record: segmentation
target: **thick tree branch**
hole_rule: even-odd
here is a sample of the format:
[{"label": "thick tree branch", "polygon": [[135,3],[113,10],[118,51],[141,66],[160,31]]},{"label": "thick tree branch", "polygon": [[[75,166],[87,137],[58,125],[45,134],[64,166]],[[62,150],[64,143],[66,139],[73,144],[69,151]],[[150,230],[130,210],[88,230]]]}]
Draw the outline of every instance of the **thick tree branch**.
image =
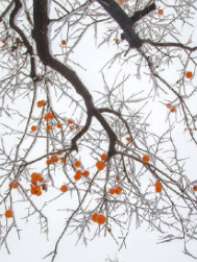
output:
[{"label": "thick tree branch", "polygon": [[131,18],[130,16],[131,24],[133,24],[135,23],[145,16],[148,15],[148,14],[156,9],[156,7],[155,3],[153,3],[147,6],[143,9],[135,12],[133,16]]},{"label": "thick tree branch", "polygon": [[107,12],[119,25],[122,28],[123,32],[121,35],[122,40],[125,39],[127,40],[131,48],[140,48],[143,43],[142,41],[136,33],[134,29],[134,24],[138,21],[143,17],[147,15],[152,11],[156,9],[156,7],[155,3],[153,3],[149,5],[142,10],[136,11],[132,17],[128,17],[128,16],[117,3],[113,0],[97,0],[100,4]]},{"label": "thick tree branch", "polygon": [[91,95],[86,86],[82,82],[74,71],[57,60],[51,55],[50,50],[48,39],[48,24],[49,20],[48,15],[48,0],[34,0],[33,10],[34,16],[33,14],[34,20],[34,29],[32,33],[36,43],[38,55],[44,65],[46,65],[50,67],[59,73],[67,80],[71,83],[75,90],[84,100],[87,109],[88,119],[85,129],[77,135],[77,137],[72,141],[76,144],[76,139],[79,139],[85,132],[91,123],[91,120],[93,116],[97,119],[104,128],[108,135],[110,140],[109,153],[110,156],[114,154],[115,150],[116,135],[115,134],[103,116],[99,112],[95,106]]},{"label": "thick tree branch", "polygon": [[22,7],[20,0],[14,0],[15,6],[10,15],[10,25],[12,29],[16,31],[21,38],[30,56],[30,60],[31,68],[30,76],[35,80],[36,76],[36,71],[34,55],[32,46],[30,44],[22,30],[15,24],[15,19],[18,13]]},{"label": "thick tree branch", "polygon": [[124,37],[128,42],[130,47],[133,48],[140,48],[142,44],[142,42],[138,36],[135,32],[133,26],[131,22],[131,20],[121,7],[113,0],[97,0],[97,1],[106,11],[119,25],[123,31]]}]

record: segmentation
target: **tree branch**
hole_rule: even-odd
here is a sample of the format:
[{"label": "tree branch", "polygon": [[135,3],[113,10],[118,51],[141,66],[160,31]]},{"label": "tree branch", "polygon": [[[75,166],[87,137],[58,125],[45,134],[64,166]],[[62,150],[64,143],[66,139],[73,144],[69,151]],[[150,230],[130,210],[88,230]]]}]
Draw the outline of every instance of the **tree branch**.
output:
[{"label": "tree branch", "polygon": [[[87,110],[88,118],[88,122],[86,123],[86,127],[91,124],[92,117],[94,116],[100,123],[103,126],[109,137],[110,142],[109,149],[109,156],[112,156],[115,152],[115,143],[117,139],[115,134],[103,116],[99,112],[95,106],[91,95],[86,86],[82,82],[74,71],[57,60],[50,54],[50,51],[48,39],[48,24],[49,20],[48,15],[48,0],[34,0],[33,11],[34,23],[33,36],[35,40],[37,48],[38,55],[44,65],[46,65],[50,67],[60,74],[67,80],[71,83],[75,90],[84,100]],[[87,131],[87,127],[82,132],[78,134],[77,139],[78,139]],[[74,141],[76,144],[76,137]]]},{"label": "tree branch", "polygon": [[22,30],[15,24],[15,19],[18,13],[22,7],[20,0],[14,0],[15,6],[13,10],[10,15],[10,21],[9,19],[10,27],[14,30],[15,30],[21,38],[30,56],[30,60],[31,68],[30,76],[35,80],[36,76],[36,71],[34,55],[32,46],[30,44]]},{"label": "tree branch", "polygon": [[123,31],[124,37],[128,42],[131,49],[132,48],[139,48],[142,46],[142,42],[141,40],[135,32],[133,25],[131,22],[131,20],[121,7],[113,0],[97,0],[97,1],[106,11],[119,25]]}]

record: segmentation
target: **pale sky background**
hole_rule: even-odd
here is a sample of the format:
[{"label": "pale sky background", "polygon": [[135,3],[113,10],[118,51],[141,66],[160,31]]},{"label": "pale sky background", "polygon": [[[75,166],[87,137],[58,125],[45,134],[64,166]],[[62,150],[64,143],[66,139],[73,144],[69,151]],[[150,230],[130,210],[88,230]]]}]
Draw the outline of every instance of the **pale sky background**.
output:
[{"label": "pale sky background", "polygon": [[[88,246],[84,246],[83,243],[75,244],[77,239],[75,235],[69,236],[65,235],[60,247],[56,262],[64,262],[68,261],[75,262],[106,262],[107,258],[116,259],[120,262],[165,262],[167,261],[172,262],[176,261],[183,262],[195,261],[182,253],[183,244],[180,240],[165,244],[156,244],[159,238],[158,232],[149,232],[146,228],[135,229],[135,226],[132,226],[127,241],[127,248],[118,252],[118,247],[110,237],[99,237],[88,243]],[[51,212],[52,209],[47,211],[50,217],[49,238],[48,242],[45,235],[40,233],[40,228],[36,217],[26,224],[22,222],[23,225],[21,235],[21,241],[17,239],[14,232],[8,237],[11,254],[9,256],[4,248],[0,251],[0,261],[5,262],[32,262],[51,261],[48,259],[44,260],[40,259],[52,250],[54,242],[57,238],[58,232],[62,227],[59,226],[63,223],[61,212],[59,218]],[[81,61],[82,65],[86,68],[86,72],[78,71],[83,80],[93,89],[96,89],[103,85],[101,78],[98,73],[104,61],[109,55],[109,47],[105,47],[100,51],[95,51],[94,42],[88,41],[88,34],[87,37],[83,42],[80,52],[75,51],[76,61]],[[194,164],[196,160],[197,151],[195,147],[186,141],[190,140],[187,136],[183,136],[183,130],[178,130],[176,138],[180,149],[179,153],[184,157],[191,157],[187,164],[187,171],[190,177],[195,179],[196,172]],[[158,120],[162,119],[165,120],[167,116],[165,107],[156,102],[153,106],[152,128],[159,133],[163,128]],[[135,83],[132,78],[132,89]],[[23,215],[23,211],[21,211],[21,218]],[[111,72],[113,78],[113,72],[114,68]],[[144,86],[148,83],[143,82]],[[135,86],[138,86],[138,81]]]}]

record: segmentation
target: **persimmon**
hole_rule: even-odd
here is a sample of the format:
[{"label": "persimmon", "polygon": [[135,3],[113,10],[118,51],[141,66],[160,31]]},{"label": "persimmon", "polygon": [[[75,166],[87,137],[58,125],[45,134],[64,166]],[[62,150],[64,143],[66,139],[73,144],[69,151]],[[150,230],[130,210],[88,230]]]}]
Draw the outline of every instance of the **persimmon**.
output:
[{"label": "persimmon", "polygon": [[114,193],[115,195],[115,188],[110,188],[109,191],[109,193],[113,195]]},{"label": "persimmon", "polygon": [[100,226],[101,225],[106,223],[106,217],[102,214],[98,214],[97,218],[97,222]]},{"label": "persimmon", "polygon": [[59,157],[56,155],[52,155],[52,156],[48,158],[46,162],[48,166],[49,165],[55,164],[60,160]]},{"label": "persimmon", "polygon": [[108,155],[105,153],[103,153],[103,155],[102,153],[100,157],[102,161],[107,161],[108,159]]},{"label": "persimmon", "polygon": [[63,126],[59,121],[56,125],[57,128],[61,129]]},{"label": "persimmon", "polygon": [[65,164],[67,163],[67,159],[66,158],[62,158],[61,161],[64,165]]},{"label": "persimmon", "polygon": [[53,120],[55,117],[53,112],[49,112],[44,115],[44,120],[47,121]]},{"label": "persimmon", "polygon": [[175,113],[177,111],[175,106],[173,106],[170,108],[170,112]]},{"label": "persimmon", "polygon": [[122,193],[123,189],[121,188],[123,187],[118,186],[111,188],[109,191],[109,193],[113,195],[116,194],[118,195]]},{"label": "persimmon", "polygon": [[19,185],[18,181],[15,180],[13,181],[9,184],[9,188],[12,189],[17,189]]},{"label": "persimmon", "polygon": [[59,161],[59,157],[56,155],[52,155],[51,158],[52,163],[57,163]]},{"label": "persimmon", "polygon": [[176,110],[176,106],[174,106],[170,103],[167,103],[166,106],[170,111],[170,112],[174,113],[178,110]]},{"label": "persimmon", "polygon": [[98,219],[98,213],[93,213],[91,217],[91,220],[97,223]]},{"label": "persimmon", "polygon": [[121,194],[123,190],[121,186],[116,186],[115,189],[115,193],[119,195],[120,194]]},{"label": "persimmon", "polygon": [[75,123],[73,119],[69,118],[68,120],[67,118],[67,124],[70,126],[75,125]]},{"label": "persimmon", "polygon": [[40,182],[43,182],[44,180],[43,176],[42,175],[42,174],[35,172],[33,172],[31,176],[31,182],[32,184],[36,184]]},{"label": "persimmon", "polygon": [[37,185],[32,184],[31,187],[31,191],[32,195],[34,195],[38,196],[42,195],[42,187]]},{"label": "persimmon", "polygon": [[65,48],[67,47],[67,41],[66,40],[62,40],[60,44],[60,47]]},{"label": "persimmon", "polygon": [[161,181],[159,180],[158,179],[155,183],[155,192],[159,193],[162,192],[163,187]]},{"label": "persimmon", "polygon": [[56,155],[51,155],[53,156],[49,157],[49,160],[48,158],[46,162],[47,164],[48,165],[55,164],[60,160],[58,156]]},{"label": "persimmon", "polygon": [[63,185],[60,187],[60,191],[64,193],[68,191],[68,186],[67,185]]},{"label": "persimmon", "polygon": [[105,162],[101,161],[98,161],[96,164],[96,168],[100,171],[104,169],[106,166]]},{"label": "persimmon", "polygon": [[46,106],[46,101],[44,100],[41,100],[37,101],[37,106],[38,108],[42,108]]},{"label": "persimmon", "polygon": [[90,174],[88,170],[84,170],[82,173],[83,178],[84,177],[88,177]]},{"label": "persimmon", "polygon": [[81,161],[77,160],[76,160],[73,165],[74,165],[75,168],[80,168],[81,166]]},{"label": "persimmon", "polygon": [[161,8],[158,9],[158,14],[159,16],[163,16],[164,14],[164,10]]},{"label": "persimmon", "polygon": [[14,214],[12,209],[9,209],[5,211],[5,217],[8,218],[13,218]]},{"label": "persimmon", "polygon": [[38,128],[36,127],[38,126],[35,125],[31,126],[31,130],[32,132],[36,132]]},{"label": "persimmon", "polygon": [[53,164],[51,158],[47,159],[46,163],[48,164],[46,165],[50,165]]},{"label": "persimmon", "polygon": [[96,223],[100,225],[101,225],[106,223],[106,217],[102,214],[97,213],[93,213],[91,217],[91,220]]},{"label": "persimmon", "polygon": [[194,185],[193,187],[193,191],[196,192],[197,192],[197,185]]},{"label": "persimmon", "polygon": [[185,75],[186,78],[191,80],[193,77],[193,73],[191,71],[187,71],[186,70]]},{"label": "persimmon", "polygon": [[47,132],[51,132],[53,128],[52,125],[47,125],[46,130]]},{"label": "persimmon", "polygon": [[81,171],[77,171],[74,176],[74,178],[76,181],[80,180],[82,175]]},{"label": "persimmon", "polygon": [[148,154],[147,154],[143,155],[143,156],[142,160],[145,165],[149,164],[151,158],[150,157]]}]

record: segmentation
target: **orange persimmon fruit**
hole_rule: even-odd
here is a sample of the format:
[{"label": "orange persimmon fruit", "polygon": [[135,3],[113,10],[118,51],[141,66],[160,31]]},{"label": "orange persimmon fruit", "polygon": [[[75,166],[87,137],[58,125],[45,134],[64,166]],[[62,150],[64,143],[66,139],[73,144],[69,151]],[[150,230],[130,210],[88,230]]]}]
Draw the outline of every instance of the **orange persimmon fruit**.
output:
[{"label": "orange persimmon fruit", "polygon": [[170,112],[174,113],[178,110],[176,110],[176,106],[174,106],[170,103],[167,103],[166,106],[170,111]]},{"label": "orange persimmon fruit", "polygon": [[177,111],[175,106],[171,106],[170,111],[170,112],[175,113]]},{"label": "orange persimmon fruit", "polygon": [[68,191],[68,186],[67,185],[63,185],[60,187],[60,191],[64,193]]},{"label": "orange persimmon fruit", "polygon": [[51,132],[53,128],[52,125],[47,125],[46,130],[47,132]]},{"label": "orange persimmon fruit", "polygon": [[97,223],[98,215],[98,213],[93,213],[91,217],[91,220]]},{"label": "orange persimmon fruit", "polygon": [[194,185],[193,187],[193,191],[196,192],[197,192],[197,185]]},{"label": "orange persimmon fruit", "polygon": [[65,48],[67,47],[67,41],[66,40],[62,40],[60,44],[60,47]]},{"label": "orange persimmon fruit", "polygon": [[74,176],[75,181],[76,181],[80,180],[82,175],[81,171],[77,171]]},{"label": "orange persimmon fruit", "polygon": [[62,158],[61,161],[61,163],[66,164],[67,163],[67,159],[66,158]]},{"label": "orange persimmon fruit", "polygon": [[47,162],[46,160],[47,165],[55,164],[59,161],[59,157],[56,155],[52,155],[48,160],[47,158]]},{"label": "orange persimmon fruit", "polygon": [[159,193],[162,192],[163,187],[161,181],[159,180],[158,179],[155,183],[155,192]]},{"label": "orange persimmon fruit", "polygon": [[35,125],[31,126],[31,130],[32,132],[36,132],[38,128],[36,127],[38,126]]},{"label": "orange persimmon fruit", "polygon": [[11,189],[17,189],[19,185],[18,181],[14,180],[15,181],[10,182],[9,187]]},{"label": "orange persimmon fruit", "polygon": [[145,165],[149,164],[149,163],[151,159],[149,155],[148,154],[144,154],[142,160]]},{"label": "orange persimmon fruit", "polygon": [[46,101],[44,100],[41,100],[37,101],[37,107],[40,108],[47,106],[46,105]]},{"label": "orange persimmon fruit", "polygon": [[88,177],[90,174],[88,170],[84,170],[82,173],[83,178],[84,177]]},{"label": "orange persimmon fruit", "polygon": [[109,193],[113,195],[114,193],[115,195],[115,188],[110,188],[109,191]]},{"label": "orange persimmon fruit", "polygon": [[109,193],[113,195],[113,194],[117,194],[117,195],[121,194],[123,190],[122,187],[118,186],[114,187],[109,190]]},{"label": "orange persimmon fruit", "polygon": [[120,194],[121,194],[123,190],[122,187],[118,186],[116,186],[115,189],[115,193],[119,195]]},{"label": "orange persimmon fruit", "polygon": [[51,159],[53,163],[57,163],[59,161],[59,157],[57,155],[53,155],[52,154]]},{"label": "orange persimmon fruit", "polygon": [[44,120],[47,121],[53,120],[55,117],[53,112],[49,112],[44,115]]},{"label": "orange persimmon fruit", "polygon": [[98,214],[97,221],[98,224],[101,225],[106,223],[106,217],[102,214]]},{"label": "orange persimmon fruit", "polygon": [[80,168],[81,166],[81,161],[80,160],[76,160],[73,164],[75,168]]},{"label": "orange persimmon fruit", "polygon": [[107,161],[108,159],[108,155],[105,153],[103,153],[103,155],[102,153],[100,157],[102,161]]},{"label": "orange persimmon fruit", "polygon": [[46,165],[51,165],[52,163],[51,158],[47,159],[46,163],[48,164]]},{"label": "orange persimmon fruit", "polygon": [[96,164],[96,168],[100,171],[104,169],[106,166],[105,162],[101,161],[98,161]]},{"label": "orange persimmon fruit", "polygon": [[63,126],[59,121],[56,125],[57,128],[61,129]]},{"label": "orange persimmon fruit", "polygon": [[97,213],[93,213],[91,219],[92,221],[100,225],[107,223],[106,222],[106,217],[102,214]]},{"label": "orange persimmon fruit", "polygon": [[31,191],[32,195],[34,195],[38,196],[42,195],[42,187],[34,184],[32,184],[31,187]]},{"label": "orange persimmon fruit", "polygon": [[164,14],[164,10],[161,8],[158,9],[158,14],[159,16],[163,16]]},{"label": "orange persimmon fruit", "polygon": [[14,214],[12,209],[9,209],[5,211],[5,217],[8,218],[13,218]]},{"label": "orange persimmon fruit", "polygon": [[33,172],[31,176],[31,182],[32,184],[36,184],[40,182],[43,182],[44,180],[43,176],[42,175],[42,174],[35,172]]},{"label": "orange persimmon fruit", "polygon": [[186,78],[191,80],[193,77],[193,73],[191,71],[187,71],[186,70],[185,75]]}]

